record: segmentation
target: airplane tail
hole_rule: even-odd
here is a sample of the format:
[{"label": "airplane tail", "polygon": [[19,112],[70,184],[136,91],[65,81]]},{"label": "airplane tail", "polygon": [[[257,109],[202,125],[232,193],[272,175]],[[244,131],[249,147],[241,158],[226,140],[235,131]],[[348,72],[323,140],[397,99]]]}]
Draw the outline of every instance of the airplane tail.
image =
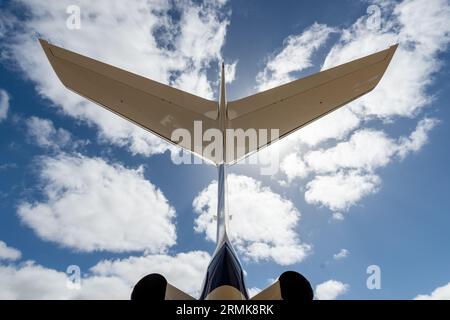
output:
[{"label": "airplane tail", "polygon": [[[225,103],[225,85],[222,70],[221,101],[222,107],[220,111],[218,102],[208,100],[112,66],[50,44],[44,40],[40,40],[41,45],[56,74],[64,85],[71,90],[168,141],[184,148],[206,160],[217,165],[222,163],[231,164],[325,115],[374,89],[381,79],[391,60],[398,45],[394,45],[387,49],[286,84],[237,100]],[[236,144],[233,136],[233,141],[225,141],[223,153],[225,160],[204,152],[211,142],[201,139],[199,143],[177,139],[172,136],[175,129],[185,129],[195,138],[195,124],[200,120],[202,124],[202,130],[217,129],[224,133],[226,129],[236,130],[279,130],[279,136],[262,139],[256,143]],[[226,115],[219,118],[219,111],[223,112],[226,103]]]},{"label": "airplane tail", "polygon": [[[225,98],[225,82],[224,65],[222,69],[220,102],[211,101],[174,88],[50,44],[46,41],[40,40],[41,45],[57,76],[67,88],[172,143],[182,147],[218,166],[219,175],[218,224],[217,236],[218,246],[210,266],[215,264],[214,259],[227,249],[228,240],[226,229],[228,218],[226,204],[226,166],[234,163],[258,150],[373,90],[382,78],[398,46],[394,45],[387,49],[286,84],[235,101],[227,102]],[[313,299],[312,289],[308,281],[297,272],[284,272],[275,283],[254,297],[253,300],[270,299],[278,299],[300,301],[308,301]],[[150,274],[139,281],[133,289],[132,300],[194,299],[191,296],[169,284],[165,278],[158,274]],[[217,277],[207,274],[206,287],[209,295],[222,298],[228,294],[226,289],[223,293],[220,289],[234,283],[243,297],[247,298],[245,285],[240,285],[244,278],[243,273],[236,258],[237,263],[228,264],[228,269],[218,270],[224,274]],[[198,122],[202,126],[199,131],[212,132],[218,129],[222,134],[220,145],[221,158],[206,151],[212,142],[199,136],[201,142],[196,143],[197,127]],[[263,131],[278,130],[278,135],[252,143],[245,135]],[[194,141],[174,135],[178,128],[187,131]],[[227,266],[228,258],[234,256],[231,248],[229,254],[223,254],[219,264]],[[224,270],[233,270],[238,276],[230,280]],[[235,132],[230,138],[224,132]],[[238,138],[245,143],[235,143]]]}]

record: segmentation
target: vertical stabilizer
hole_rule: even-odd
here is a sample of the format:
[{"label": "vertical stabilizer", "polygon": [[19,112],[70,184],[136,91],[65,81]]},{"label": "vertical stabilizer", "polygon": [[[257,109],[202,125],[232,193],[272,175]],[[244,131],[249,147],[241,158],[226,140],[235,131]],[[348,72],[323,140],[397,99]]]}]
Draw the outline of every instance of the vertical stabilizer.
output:
[{"label": "vertical stabilizer", "polygon": [[220,92],[219,103],[219,116],[220,128],[222,132],[222,148],[223,160],[218,166],[218,186],[217,219],[217,236],[216,241],[218,248],[221,243],[227,239],[226,231],[228,224],[228,215],[227,192],[227,183],[226,179],[227,171],[225,160],[225,140],[226,116],[226,101],[225,78],[225,71],[224,62],[222,62],[221,67]]}]

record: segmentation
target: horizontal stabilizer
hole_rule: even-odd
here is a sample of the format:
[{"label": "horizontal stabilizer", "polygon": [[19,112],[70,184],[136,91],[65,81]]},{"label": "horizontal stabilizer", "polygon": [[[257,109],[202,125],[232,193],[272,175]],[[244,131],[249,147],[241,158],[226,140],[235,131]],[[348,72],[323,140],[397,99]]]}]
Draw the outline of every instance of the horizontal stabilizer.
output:
[{"label": "horizontal stabilizer", "polygon": [[[250,129],[279,129],[279,139],[342,106],[372,90],[380,81],[396,50],[397,44],[385,50],[338,66],[286,84],[228,103],[228,128],[245,130]],[[271,143],[270,134],[268,141],[259,141],[258,146],[247,144],[244,152],[239,153],[247,155]],[[237,150],[227,150],[227,163],[240,160],[234,155],[238,154]]]},{"label": "horizontal stabilizer", "polygon": [[[397,44],[385,50],[245,98],[226,103],[226,112],[219,112],[219,103],[202,98],[98,61],[50,44],[43,40],[39,40],[52,66],[60,80],[66,87],[172,143],[180,146],[211,162],[218,164],[224,162],[230,164],[308,124],[372,90],[378,84],[391,60],[396,49]],[[224,142],[215,138],[204,139],[208,129],[216,129],[224,138]],[[190,140],[181,135],[173,136],[175,129],[183,129],[190,134]],[[250,141],[247,135],[250,129],[258,134],[257,141]],[[267,130],[267,139],[260,139],[260,130]],[[279,130],[279,136],[270,135],[272,129]],[[220,150],[211,148],[211,143],[216,143]],[[224,131],[228,129],[235,134],[230,136]],[[213,149],[219,152],[204,152]],[[200,122],[202,127],[196,127]],[[196,133],[202,135],[196,138]]]},{"label": "horizontal stabilizer", "polygon": [[112,66],[81,55],[50,44],[46,41],[40,40],[47,57],[60,80],[69,89],[117,114],[172,143],[179,145],[195,153],[192,141],[172,141],[171,137],[174,130],[181,127],[193,133],[194,121],[202,121],[203,131],[217,126],[218,103],[205,99]]}]

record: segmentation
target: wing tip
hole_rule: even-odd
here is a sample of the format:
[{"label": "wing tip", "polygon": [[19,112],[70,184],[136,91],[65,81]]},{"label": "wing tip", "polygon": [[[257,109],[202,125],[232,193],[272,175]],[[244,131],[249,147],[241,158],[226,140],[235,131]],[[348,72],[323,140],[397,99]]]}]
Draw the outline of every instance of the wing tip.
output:
[{"label": "wing tip", "polygon": [[397,49],[399,45],[399,43],[395,43],[397,44],[392,45],[388,48],[382,51],[386,52],[386,56],[385,57],[381,62],[383,65],[383,69],[380,76],[371,88],[366,93],[373,91],[376,88],[383,78],[388,68]]},{"label": "wing tip", "polygon": [[46,56],[48,61],[54,72],[62,84],[68,89],[74,91],[67,84],[65,78],[61,72],[60,68],[58,67],[57,58],[52,51],[52,47],[55,47],[52,45],[47,41],[41,38],[38,39],[38,40]]},{"label": "wing tip", "polygon": [[392,45],[385,51],[389,51],[388,52],[387,56],[389,63],[395,53],[399,45],[399,43],[396,43]]},{"label": "wing tip", "polygon": [[[399,43],[395,43],[397,44],[391,45],[387,50],[386,49],[387,53],[385,60],[385,72],[387,68],[388,68],[397,49],[399,45]],[[384,72],[382,73],[384,74]]]},{"label": "wing tip", "polygon": [[42,38],[39,38],[38,40],[41,46],[46,53],[47,51],[47,50],[51,52],[50,49],[51,46],[49,42]]},{"label": "wing tip", "polygon": [[51,62],[51,61],[54,56],[52,51],[51,50],[51,46],[49,42],[41,38],[38,39],[38,40],[41,46],[49,61]]}]

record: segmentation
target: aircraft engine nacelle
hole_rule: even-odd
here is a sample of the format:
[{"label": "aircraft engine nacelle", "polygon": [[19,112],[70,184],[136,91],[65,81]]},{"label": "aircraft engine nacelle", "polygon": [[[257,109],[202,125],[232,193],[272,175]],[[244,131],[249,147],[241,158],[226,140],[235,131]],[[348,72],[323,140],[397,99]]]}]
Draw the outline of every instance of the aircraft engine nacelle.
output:
[{"label": "aircraft engine nacelle", "polygon": [[146,302],[154,301],[171,300],[193,300],[194,298],[182,291],[171,285],[161,274],[154,273],[148,275],[144,277],[134,286],[133,291],[131,295],[131,300],[135,301]]},{"label": "aircraft engine nacelle", "polygon": [[314,294],[311,286],[309,281],[305,277],[299,273],[294,271],[287,271],[280,276],[276,282],[253,297],[251,300],[284,300],[296,302],[308,302],[313,300]]}]

